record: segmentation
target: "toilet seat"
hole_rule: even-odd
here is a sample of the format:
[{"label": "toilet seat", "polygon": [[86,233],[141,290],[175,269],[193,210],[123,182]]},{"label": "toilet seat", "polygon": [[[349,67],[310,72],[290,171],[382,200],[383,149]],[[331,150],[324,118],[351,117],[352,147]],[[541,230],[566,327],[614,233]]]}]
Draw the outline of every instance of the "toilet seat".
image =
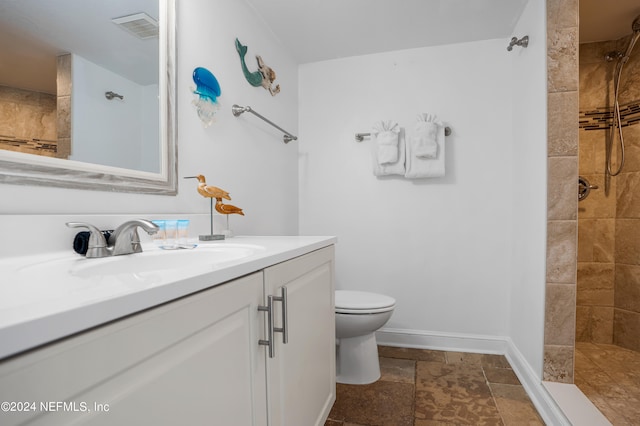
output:
[{"label": "toilet seat", "polygon": [[395,307],[396,302],[394,298],[384,295],[374,293],[359,291],[337,290],[335,293],[335,312],[345,314],[371,314],[392,311]]}]

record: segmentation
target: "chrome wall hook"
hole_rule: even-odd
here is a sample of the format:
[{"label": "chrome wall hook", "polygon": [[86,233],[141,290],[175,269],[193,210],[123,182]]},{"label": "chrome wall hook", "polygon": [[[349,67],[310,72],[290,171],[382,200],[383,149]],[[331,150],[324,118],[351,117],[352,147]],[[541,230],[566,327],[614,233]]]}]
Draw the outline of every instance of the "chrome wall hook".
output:
[{"label": "chrome wall hook", "polygon": [[512,37],[508,47],[507,48],[508,52],[513,50],[513,46],[520,46],[524,48],[528,47],[529,40],[529,36],[527,35],[519,39],[516,37]]}]

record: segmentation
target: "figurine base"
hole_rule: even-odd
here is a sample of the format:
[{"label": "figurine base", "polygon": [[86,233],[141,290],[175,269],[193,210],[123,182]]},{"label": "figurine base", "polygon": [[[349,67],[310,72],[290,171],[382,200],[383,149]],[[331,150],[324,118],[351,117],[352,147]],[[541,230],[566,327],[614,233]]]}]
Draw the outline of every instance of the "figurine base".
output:
[{"label": "figurine base", "polygon": [[225,239],[225,235],[221,234],[211,234],[209,235],[200,235],[199,238],[200,241],[206,241],[223,240]]}]

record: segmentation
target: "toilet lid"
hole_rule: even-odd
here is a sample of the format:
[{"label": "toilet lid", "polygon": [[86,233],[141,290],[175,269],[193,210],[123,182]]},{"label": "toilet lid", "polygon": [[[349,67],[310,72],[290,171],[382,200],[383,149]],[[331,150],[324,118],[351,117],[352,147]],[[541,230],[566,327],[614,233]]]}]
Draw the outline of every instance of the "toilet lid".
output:
[{"label": "toilet lid", "polygon": [[337,312],[346,310],[351,311],[372,311],[381,312],[389,310],[394,307],[396,302],[394,298],[384,295],[369,292],[357,291],[337,290],[335,293],[335,306]]}]

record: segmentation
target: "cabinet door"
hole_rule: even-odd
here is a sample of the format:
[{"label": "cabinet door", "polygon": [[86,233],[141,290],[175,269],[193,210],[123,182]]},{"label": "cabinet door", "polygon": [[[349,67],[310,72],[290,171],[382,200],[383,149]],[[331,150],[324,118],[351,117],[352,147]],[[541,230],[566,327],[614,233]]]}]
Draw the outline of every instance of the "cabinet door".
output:
[{"label": "cabinet door", "polygon": [[0,364],[0,401],[36,402],[33,412],[0,412],[0,425],[11,425],[29,421],[38,425],[79,424],[102,425],[267,425],[264,347],[257,344],[262,337],[263,313],[257,309],[263,298],[263,273],[257,273],[150,310],[31,352]]},{"label": "cabinet door", "polygon": [[[323,425],[335,400],[335,326],[334,303],[334,252],[331,246],[268,268],[264,271],[266,295],[280,296],[282,286],[287,289],[288,344],[283,344],[282,333],[275,333],[275,353],[273,358],[267,358],[267,378],[270,425],[277,426]],[[281,316],[282,303],[276,302],[274,315],[276,327],[282,327]]]}]

